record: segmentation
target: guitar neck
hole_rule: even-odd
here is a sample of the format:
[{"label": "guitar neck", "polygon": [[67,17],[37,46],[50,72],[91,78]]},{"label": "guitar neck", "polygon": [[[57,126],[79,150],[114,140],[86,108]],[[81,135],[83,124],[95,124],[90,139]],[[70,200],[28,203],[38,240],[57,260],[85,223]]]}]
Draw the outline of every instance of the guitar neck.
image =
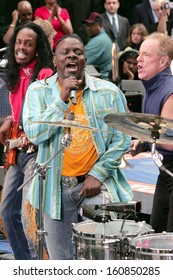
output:
[{"label": "guitar neck", "polygon": [[18,147],[20,139],[21,138],[18,138],[14,139],[9,139],[7,140],[7,144],[6,147],[7,145],[7,150],[13,149],[17,147]]}]

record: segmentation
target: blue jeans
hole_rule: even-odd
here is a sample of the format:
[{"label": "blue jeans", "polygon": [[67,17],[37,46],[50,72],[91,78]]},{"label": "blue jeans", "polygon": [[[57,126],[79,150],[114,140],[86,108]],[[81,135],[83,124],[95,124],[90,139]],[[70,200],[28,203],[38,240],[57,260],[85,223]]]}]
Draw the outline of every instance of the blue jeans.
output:
[{"label": "blue jeans", "polygon": [[25,225],[24,221],[27,222],[25,215],[24,207],[24,203],[29,186],[30,182],[25,185],[20,191],[16,191],[25,181],[29,179],[34,172],[32,166],[35,163],[37,152],[29,154],[20,152],[17,152],[17,158],[16,165],[12,166],[7,171],[4,184],[2,200],[0,208],[0,213],[2,217],[5,229],[6,229],[7,233],[14,255],[15,259],[20,260],[27,260],[36,258],[33,248],[29,249],[30,245],[32,247],[31,241],[29,245],[26,236],[24,231],[25,229]]},{"label": "blue jeans", "polygon": [[83,220],[82,219],[79,213],[80,205],[85,203],[90,204],[102,204],[102,195],[100,194],[96,196],[91,198],[85,199],[79,195],[83,182],[72,188],[67,187],[62,184],[62,219],[58,220],[52,219],[48,214],[44,213],[44,229],[48,235],[45,235],[47,248],[50,260],[71,260],[75,259],[74,255],[74,251],[72,239],[72,223],[77,223]]}]

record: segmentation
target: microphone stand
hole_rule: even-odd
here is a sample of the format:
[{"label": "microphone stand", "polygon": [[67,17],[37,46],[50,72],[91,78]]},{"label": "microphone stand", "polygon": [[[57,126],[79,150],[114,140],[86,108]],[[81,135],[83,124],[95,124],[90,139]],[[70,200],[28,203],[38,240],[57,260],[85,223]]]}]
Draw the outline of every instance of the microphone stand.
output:
[{"label": "microphone stand", "polygon": [[28,183],[38,174],[39,174],[39,220],[37,232],[38,238],[38,256],[39,260],[42,260],[43,258],[43,244],[44,236],[48,233],[42,228],[44,228],[43,223],[43,182],[45,179],[47,174],[47,170],[50,168],[52,168],[47,164],[51,161],[61,152],[65,150],[71,143],[73,141],[68,129],[68,133],[64,135],[64,136],[62,139],[62,147],[51,157],[43,164],[35,163],[33,167],[33,168],[35,171],[33,175],[23,184],[16,190],[19,191]]}]

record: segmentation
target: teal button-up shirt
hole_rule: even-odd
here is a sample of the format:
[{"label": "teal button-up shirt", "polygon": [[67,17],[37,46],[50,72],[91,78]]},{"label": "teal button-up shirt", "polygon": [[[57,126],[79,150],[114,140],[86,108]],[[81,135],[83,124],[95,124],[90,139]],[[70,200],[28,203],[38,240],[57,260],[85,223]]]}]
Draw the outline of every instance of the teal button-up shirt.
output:
[{"label": "teal button-up shirt", "polygon": [[[103,119],[105,115],[112,113],[125,112],[127,107],[124,95],[114,84],[104,80],[88,76],[86,73],[85,79],[86,85],[83,92],[82,99],[83,105],[88,122],[88,126],[95,127],[112,133],[91,131],[94,144],[98,154],[98,159],[88,174],[94,176],[105,185],[111,196],[112,202],[126,202],[131,200],[133,195],[131,188],[120,167],[122,156],[129,150],[131,138],[127,135],[116,129],[107,126]],[[39,146],[37,160],[39,164],[44,163],[54,155],[62,146],[62,138],[64,135],[64,127],[42,124],[32,122],[39,121],[44,121],[55,122],[62,121],[69,105],[62,101],[60,97],[60,90],[57,84],[57,73],[55,75],[45,80],[37,81],[31,84],[27,91],[23,111],[23,121],[24,129],[31,142]],[[63,152],[60,152],[50,163],[51,168],[47,172],[44,182],[43,201],[43,210],[47,213],[54,219],[61,219],[61,177],[63,157]],[[39,208],[39,177],[37,174],[33,179],[28,194],[28,198],[35,208]]]}]

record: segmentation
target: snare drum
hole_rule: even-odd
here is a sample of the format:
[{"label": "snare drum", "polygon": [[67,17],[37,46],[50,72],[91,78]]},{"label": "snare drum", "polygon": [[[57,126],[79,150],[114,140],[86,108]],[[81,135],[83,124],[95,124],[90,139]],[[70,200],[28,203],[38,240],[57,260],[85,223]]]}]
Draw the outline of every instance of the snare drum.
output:
[{"label": "snare drum", "polygon": [[157,234],[151,234],[143,236],[138,236],[131,240],[130,246],[131,258],[137,260],[173,260],[173,233],[161,233]]},{"label": "snare drum", "polygon": [[[75,224],[74,223],[72,231],[73,235],[73,242],[75,247],[76,255],[76,259],[96,260],[113,260],[128,259],[130,255],[129,240],[139,235],[145,234],[153,232],[152,227],[144,222],[137,222],[130,220],[126,220],[124,223],[124,220],[119,219],[103,223],[99,223],[89,220]],[[123,224],[123,229],[121,228]]]}]

